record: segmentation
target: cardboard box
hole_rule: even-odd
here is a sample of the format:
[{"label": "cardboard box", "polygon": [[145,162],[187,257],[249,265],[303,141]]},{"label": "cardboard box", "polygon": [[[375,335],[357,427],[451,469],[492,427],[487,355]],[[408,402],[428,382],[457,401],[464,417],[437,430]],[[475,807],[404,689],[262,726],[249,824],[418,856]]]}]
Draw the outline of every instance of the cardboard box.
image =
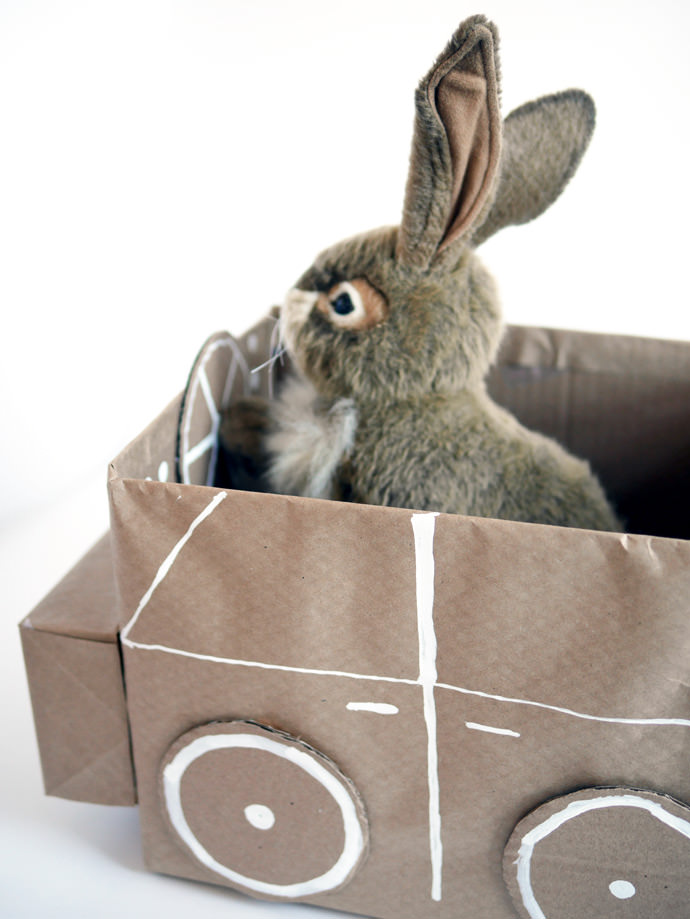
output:
[{"label": "cardboard box", "polygon": [[[511,328],[490,381],[492,392],[526,423],[553,435],[591,461],[629,525],[630,534],[602,533],[214,488],[219,410],[228,399],[253,391],[271,395],[271,370],[250,374],[269,354],[273,323],[267,319],[237,343],[225,335],[213,336],[195,364],[187,389],[113,462],[110,473],[111,539],[102,543],[22,625],[47,792],[85,800],[138,800],[146,862],[156,871],[233,887],[267,899],[300,900],[364,915],[397,919],[513,919],[520,917],[680,919],[690,904],[690,531],[688,511],[690,344]],[[73,672],[84,686],[98,674],[105,730],[89,693],[72,691]],[[116,658],[119,636],[126,691]],[[92,615],[100,603],[103,612],[94,631]]]}]

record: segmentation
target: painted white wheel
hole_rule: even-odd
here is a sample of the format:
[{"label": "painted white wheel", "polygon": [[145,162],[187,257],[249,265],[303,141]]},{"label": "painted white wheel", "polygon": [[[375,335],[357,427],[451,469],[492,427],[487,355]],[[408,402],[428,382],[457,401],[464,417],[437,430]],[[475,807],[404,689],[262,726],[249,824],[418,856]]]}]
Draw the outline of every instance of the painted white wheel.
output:
[{"label": "painted white wheel", "polygon": [[652,915],[673,917],[682,915],[690,900],[690,807],[659,793],[617,787],[613,788],[591,788],[550,800],[526,816],[515,828],[506,847],[504,859],[504,876],[518,913],[526,919],[579,919],[583,916],[595,916],[599,919],[624,916],[628,919],[647,919]]},{"label": "painted white wheel", "polygon": [[261,896],[285,899],[303,898],[342,887],[353,877],[367,853],[368,828],[362,804],[353,785],[331,761],[298,739],[255,723],[235,721],[205,725],[186,733],[170,749],[161,769],[161,791],[168,819],[179,840],[198,862],[228,883]]}]

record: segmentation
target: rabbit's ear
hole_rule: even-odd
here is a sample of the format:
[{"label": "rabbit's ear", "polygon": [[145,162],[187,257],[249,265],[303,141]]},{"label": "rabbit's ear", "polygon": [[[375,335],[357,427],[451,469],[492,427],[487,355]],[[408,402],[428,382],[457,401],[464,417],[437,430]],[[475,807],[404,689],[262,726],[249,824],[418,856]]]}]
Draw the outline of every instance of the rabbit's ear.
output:
[{"label": "rabbit's ear", "polygon": [[593,133],[595,122],[595,109],[593,101],[589,95],[579,90],[570,90],[544,97],[522,106],[511,113],[504,122],[501,172],[494,201],[485,220],[473,236],[473,244],[478,245],[504,227],[528,222],[543,213],[559,196],[577,169]]},{"label": "rabbit's ear", "polygon": [[415,125],[403,216],[399,234],[397,255],[400,261],[418,267],[428,267],[438,252],[457,240],[464,239],[473,226],[492,192],[500,156],[501,130],[498,89],[497,38],[495,27],[482,16],[474,16],[462,24],[439,59],[417,88]]}]

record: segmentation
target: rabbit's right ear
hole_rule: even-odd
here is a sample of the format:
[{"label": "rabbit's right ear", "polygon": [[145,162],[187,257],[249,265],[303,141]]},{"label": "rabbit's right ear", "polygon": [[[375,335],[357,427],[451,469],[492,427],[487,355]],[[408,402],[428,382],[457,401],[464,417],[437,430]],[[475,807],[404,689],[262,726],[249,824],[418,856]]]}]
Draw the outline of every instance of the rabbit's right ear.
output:
[{"label": "rabbit's right ear", "polygon": [[417,89],[415,126],[403,215],[398,238],[397,257],[402,263],[421,268],[429,267],[436,255],[448,246],[467,237],[492,194],[500,156],[502,126],[499,109],[498,67],[496,54],[497,34],[495,27],[482,16],[475,16],[465,21],[455,33],[446,49]]}]

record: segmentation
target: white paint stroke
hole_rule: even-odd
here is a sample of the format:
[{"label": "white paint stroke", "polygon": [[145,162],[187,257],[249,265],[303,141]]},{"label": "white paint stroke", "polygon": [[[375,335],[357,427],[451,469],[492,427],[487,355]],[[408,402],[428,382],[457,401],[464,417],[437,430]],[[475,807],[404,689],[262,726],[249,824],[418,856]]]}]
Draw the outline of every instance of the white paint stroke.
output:
[{"label": "white paint stroke", "polygon": [[527,706],[534,707],[581,719],[604,723],[649,726],[677,726],[690,727],[690,719],[662,718],[644,718],[599,716],[576,711],[568,708],[556,706],[545,703],[524,699],[503,696],[444,683],[438,683],[436,687],[459,693],[489,700]]},{"label": "white paint stroke", "polygon": [[268,806],[260,804],[250,804],[244,808],[244,814],[247,821],[251,826],[265,832],[273,828],[276,821],[275,814]]},{"label": "white paint stroke", "polygon": [[196,460],[213,447],[216,441],[217,432],[212,431],[201,440],[187,451],[185,455],[185,466],[187,470]]},{"label": "white paint stroke", "polygon": [[163,645],[137,642],[128,639],[125,643],[129,647],[141,650],[161,652],[207,662],[228,665],[309,675],[343,677],[357,680],[382,682],[415,686],[419,686],[419,679],[391,677],[328,669],[308,668],[229,658],[178,649]]},{"label": "white paint stroke", "polygon": [[349,702],[346,706],[347,710],[361,712],[368,712],[385,715],[399,714],[399,708],[393,704],[372,702]]},{"label": "white paint stroke", "polygon": [[178,556],[196,529],[216,508],[227,496],[227,492],[219,492],[193,521],[183,536],[174,546],[159,568],[151,584],[143,596],[133,616],[121,631],[121,639],[123,643],[128,644],[128,635],[143,610],[147,605],[155,591],[168,574]]},{"label": "white paint stroke", "polygon": [[518,738],[522,735],[518,732],[508,729],[494,727],[473,722],[465,722],[465,725],[468,729],[490,733],[492,734],[508,736]]},{"label": "white paint stroke", "polygon": [[[159,583],[169,570],[183,546],[199,524],[226,496],[227,492],[220,492],[192,524],[189,529],[164,561],[132,617],[121,631],[121,641],[129,647],[140,650],[157,652],[226,665],[305,674],[343,677],[357,680],[386,682],[392,684],[419,685],[419,679],[395,677],[319,668],[306,668],[199,653],[155,643],[134,642],[128,639],[128,634]],[[441,689],[492,701],[534,707],[570,717],[596,722],[627,725],[673,727],[690,727],[690,719],[672,718],[647,718],[600,716],[538,701],[499,695],[437,681],[434,688]]]},{"label": "white paint stroke", "polygon": [[[219,408],[222,412],[226,408],[229,402],[238,368],[242,368],[242,366],[237,358],[237,348],[233,346],[232,351],[236,359],[232,361],[228,369],[221,397]],[[246,393],[246,376],[243,371],[243,388]]]},{"label": "white paint stroke", "polygon": [[210,486],[214,483],[218,451],[218,435],[221,419],[219,408],[216,406],[206,371],[206,365],[208,361],[208,356],[207,356],[199,373],[198,378],[202,391],[211,419],[211,430],[204,440],[210,438],[211,442],[210,446],[211,452],[206,478],[205,485]]},{"label": "white paint stroke", "polygon": [[632,807],[645,810],[652,816],[690,840],[690,822],[667,812],[660,803],[632,794],[623,795],[606,795],[572,801],[560,811],[553,814],[530,831],[523,837],[515,864],[517,868],[517,879],[524,905],[531,919],[547,919],[536,899],[531,882],[531,862],[535,846],[565,823],[590,811],[610,807]]},{"label": "white paint stroke", "polygon": [[609,884],[609,889],[612,895],[618,899],[629,899],[636,894],[636,889],[634,885],[628,881],[621,879],[617,879]]},{"label": "white paint stroke", "polygon": [[[135,642],[129,640],[125,642],[128,646],[139,650],[159,652],[214,663],[251,668],[313,675],[334,676],[367,681],[377,681],[395,684],[419,686],[419,679],[402,678],[319,668],[304,668],[243,659],[237,659],[188,651],[160,644]],[[444,683],[437,683],[436,688],[468,695],[494,701],[540,708],[564,715],[599,722],[646,726],[671,726],[690,727],[690,720],[669,718],[632,718],[597,716],[530,700],[502,696]]]},{"label": "white paint stroke", "polygon": [[[163,786],[165,803],[172,823],[180,837],[203,865],[228,880],[265,895],[292,898],[308,896],[327,891],[344,883],[360,861],[365,843],[356,804],[344,783],[306,750],[288,746],[273,739],[252,734],[214,734],[198,737],[180,749],[163,771]],[[215,859],[197,838],[186,819],[181,797],[181,783],[185,772],[192,763],[209,752],[229,749],[246,749],[257,750],[292,763],[300,768],[324,788],[331,796],[340,810],[344,832],[343,848],[335,862],[326,872],[316,877],[290,884],[277,884],[244,875]]]},{"label": "white paint stroke", "polygon": [[437,715],[434,694],[437,678],[437,640],[433,621],[435,564],[434,559],[434,538],[436,514],[412,514],[415,551],[417,614],[419,647],[419,682],[422,688],[424,717],[427,730],[427,753],[429,800],[429,833],[432,877],[431,898],[436,901],[442,900],[442,878],[443,850],[441,832],[440,793],[438,767]]},{"label": "white paint stroke", "polygon": [[207,357],[198,373],[197,378],[209,412],[213,426],[216,427],[219,420],[219,414],[205,369],[208,359]]},{"label": "white paint stroke", "polygon": [[[205,354],[202,362],[193,380],[189,395],[190,405],[195,403],[199,386],[210,414],[211,424],[211,432],[194,447],[189,446],[190,429],[193,411],[187,413],[182,439],[182,476],[184,484],[190,484],[189,467],[202,454],[211,449],[206,485],[213,485],[218,454],[218,435],[221,419],[221,412],[228,403],[238,366],[242,374],[244,394],[248,392],[249,370],[243,355],[233,338],[229,336],[215,341]],[[225,347],[229,348],[232,357],[225,383],[220,405],[216,406],[206,372],[207,363],[217,350]]]}]

